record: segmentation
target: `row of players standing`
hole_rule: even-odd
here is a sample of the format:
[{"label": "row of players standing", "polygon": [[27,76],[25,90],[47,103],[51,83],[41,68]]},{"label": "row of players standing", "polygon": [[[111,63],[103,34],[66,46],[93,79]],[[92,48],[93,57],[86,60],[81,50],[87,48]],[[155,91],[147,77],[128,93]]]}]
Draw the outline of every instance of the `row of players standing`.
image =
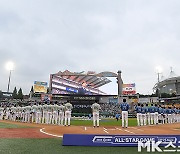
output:
[{"label": "row of players standing", "polygon": [[[4,119],[3,118],[7,120],[18,121],[30,123],[30,122],[50,124],[65,125],[66,127],[66,125],[70,126],[70,122],[72,109],[73,108],[71,103],[68,102],[64,105],[57,105],[56,103],[52,104],[48,104],[46,103],[42,105],[41,104],[37,104],[25,106],[24,107],[13,105],[15,106],[7,107],[0,107],[0,120]],[[101,108],[99,104],[98,104],[96,100],[95,103],[91,105],[93,117],[93,126],[95,127],[99,127],[99,112]]]},{"label": "row of players standing", "polygon": [[150,107],[148,104],[137,104],[139,105],[135,106],[135,110],[137,113],[137,124],[138,126],[149,125],[156,125],[160,123],[163,124],[167,123],[171,123],[180,122],[180,109],[179,109],[175,107],[171,108],[172,107],[163,107],[160,105],[154,104],[156,105],[152,104],[151,105]]},{"label": "row of players standing", "polygon": [[51,104],[46,103],[42,104],[43,105],[37,103],[33,105],[33,104],[26,106],[22,106],[24,107],[13,105],[15,106],[7,107],[0,107],[0,120],[4,119],[3,118],[7,120],[17,121],[26,122],[44,123],[49,124],[66,125],[70,126],[70,122],[72,107],[73,109],[72,105],[68,101],[65,105],[61,104],[62,105],[57,105],[57,103]]}]

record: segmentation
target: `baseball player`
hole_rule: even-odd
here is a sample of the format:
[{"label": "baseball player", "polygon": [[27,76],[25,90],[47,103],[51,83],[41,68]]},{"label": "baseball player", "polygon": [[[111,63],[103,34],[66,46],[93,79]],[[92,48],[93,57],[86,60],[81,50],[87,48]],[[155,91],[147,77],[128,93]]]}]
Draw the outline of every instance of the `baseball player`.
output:
[{"label": "baseball player", "polygon": [[179,110],[176,106],[176,121],[178,124],[179,120]]},{"label": "baseball player", "polygon": [[153,104],[152,103],[150,109],[149,107],[150,113],[151,125],[155,124],[154,120],[155,118],[154,119],[155,115],[155,108]]},{"label": "baseball player", "polygon": [[175,123],[176,121],[176,116],[177,118],[176,114],[177,110],[175,106],[173,106],[172,112],[173,110],[172,117],[172,122]]},{"label": "baseball player", "polygon": [[123,99],[123,103],[120,104],[120,107],[122,112],[121,116],[122,114],[122,126],[124,129],[124,121],[126,124],[126,129],[128,126],[128,116],[129,104],[127,104],[126,99]]},{"label": "baseball player", "polygon": [[162,122],[163,124],[167,123],[167,116],[168,118],[167,114],[167,110],[164,106],[163,108],[163,117]]},{"label": "baseball player", "polygon": [[168,123],[171,124],[173,119],[172,116],[173,111],[172,111],[171,107],[168,107],[167,111]]},{"label": "baseball player", "polygon": [[0,107],[0,120],[3,120],[4,111],[3,113],[4,109],[3,107]]},{"label": "baseball player", "polygon": [[137,114],[137,125],[140,126],[141,122],[140,121],[142,114],[141,116],[141,111],[142,109],[139,103],[138,102],[138,106],[135,107],[135,110]]},{"label": "baseball player", "polygon": [[147,118],[146,120],[147,115],[146,117],[147,109],[142,103],[141,105],[141,121],[140,119],[141,123],[141,126],[146,125],[146,122]]},{"label": "baseball player", "polygon": [[5,110],[6,114],[5,119],[8,120],[10,116],[10,108],[7,106]]},{"label": "baseball player", "polygon": [[28,123],[30,122],[30,118],[31,106],[29,106],[29,105],[25,107],[25,122],[29,122]]},{"label": "baseball player", "polygon": [[22,122],[25,122],[25,114],[26,116],[25,111],[26,109],[24,105],[22,108]]},{"label": "baseball player", "polygon": [[177,120],[178,118],[177,122],[180,122],[180,109],[179,107],[177,111],[178,116]]},{"label": "baseball player", "polygon": [[42,105],[38,104],[36,108],[36,123],[41,123],[41,117],[42,109]]},{"label": "baseball player", "polygon": [[163,107],[162,109],[161,105],[159,105],[158,112],[158,118],[161,124],[162,123],[163,125]]},{"label": "baseball player", "polygon": [[58,118],[58,106],[56,101],[53,106],[52,104],[53,115],[52,113],[52,124],[57,124]]},{"label": "baseball player", "polygon": [[47,116],[47,123],[45,124],[51,124],[52,118],[52,110],[53,106],[50,104],[48,105],[47,106],[47,111],[48,109]]},{"label": "baseball player", "polygon": [[150,105],[146,104],[146,115],[147,119],[146,117],[148,125],[152,124],[150,122],[150,113],[149,106]]},{"label": "baseball player", "polygon": [[44,103],[42,110],[43,108],[43,112],[42,123],[47,123],[48,119],[47,118],[48,107],[45,101],[45,105]]},{"label": "baseball player", "polygon": [[73,108],[71,103],[67,102],[65,105],[65,127],[67,124],[67,119],[68,121],[68,126],[70,126],[70,121],[72,108]]},{"label": "baseball player", "polygon": [[64,118],[64,114],[65,108],[62,104],[59,106],[58,107],[58,111],[59,115],[58,118],[59,116],[58,121],[58,125],[63,125]]},{"label": "baseball player", "polygon": [[99,127],[99,111],[101,108],[99,104],[98,104],[96,100],[94,104],[92,104],[91,109],[92,107],[93,121],[93,127],[97,127],[95,126]]},{"label": "baseball player", "polygon": [[158,109],[159,109],[157,104],[156,103],[154,109],[155,107],[154,117],[154,124],[158,124],[158,117],[159,113],[158,115]]},{"label": "baseball player", "polygon": [[36,104],[32,105],[31,106],[31,110],[32,120],[31,118],[33,124],[33,122],[34,122],[36,118],[36,114],[37,106]]},{"label": "baseball player", "polygon": [[14,121],[16,121],[16,105],[15,105],[11,107],[11,112],[13,122]]}]

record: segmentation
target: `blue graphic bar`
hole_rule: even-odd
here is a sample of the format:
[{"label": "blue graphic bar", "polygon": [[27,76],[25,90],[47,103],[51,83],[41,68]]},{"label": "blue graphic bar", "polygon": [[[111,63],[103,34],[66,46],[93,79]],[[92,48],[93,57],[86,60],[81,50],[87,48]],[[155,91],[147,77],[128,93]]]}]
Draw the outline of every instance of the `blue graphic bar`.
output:
[{"label": "blue graphic bar", "polygon": [[136,147],[138,146],[138,142],[146,143],[148,141],[152,142],[152,141],[156,142],[161,141],[160,147],[161,146],[166,146],[170,143],[171,143],[176,146],[180,146],[180,135],[96,135],[78,134],[64,134],[63,137],[63,145],[66,146],[136,146]]}]

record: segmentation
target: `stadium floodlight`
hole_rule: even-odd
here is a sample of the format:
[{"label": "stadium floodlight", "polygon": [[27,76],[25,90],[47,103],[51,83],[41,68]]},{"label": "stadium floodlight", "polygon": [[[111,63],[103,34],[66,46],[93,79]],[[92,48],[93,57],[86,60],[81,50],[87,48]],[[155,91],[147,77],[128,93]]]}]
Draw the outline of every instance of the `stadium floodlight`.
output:
[{"label": "stadium floodlight", "polygon": [[6,63],[6,68],[9,72],[10,70],[8,81],[8,86],[7,91],[8,93],[10,88],[11,74],[12,70],[14,70],[14,63],[10,61]]},{"label": "stadium floodlight", "polygon": [[163,71],[162,67],[160,66],[156,66],[155,70],[156,68],[156,73],[162,73]]},{"label": "stadium floodlight", "polygon": [[10,61],[6,63],[6,68],[8,71],[12,71],[14,68],[14,63]]},{"label": "stadium floodlight", "polygon": [[156,72],[158,76],[158,78],[157,89],[159,102],[160,102],[161,94],[161,90],[159,86],[160,78],[160,74],[161,74],[163,70],[161,66],[156,66],[155,70],[156,68]]}]

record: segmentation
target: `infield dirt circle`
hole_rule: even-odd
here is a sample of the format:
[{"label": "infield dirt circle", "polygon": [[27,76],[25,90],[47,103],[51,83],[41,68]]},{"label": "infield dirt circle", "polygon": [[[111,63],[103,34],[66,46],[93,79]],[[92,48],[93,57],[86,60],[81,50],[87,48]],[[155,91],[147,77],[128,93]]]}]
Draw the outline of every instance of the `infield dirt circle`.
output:
[{"label": "infield dirt circle", "polygon": [[106,127],[100,126],[99,128],[95,128],[88,126],[61,126],[53,125],[39,124],[29,123],[15,122],[3,120],[4,121],[0,121],[1,122],[11,124],[16,124],[26,126],[30,126],[30,128],[0,128],[0,138],[43,138],[62,137],[64,133],[65,134],[104,134],[108,135],[112,134],[121,135],[159,135],[180,135],[180,125],[179,123],[173,124],[155,125],[149,126],[133,127],[123,128],[119,126],[115,126],[109,127],[111,126],[104,126]]}]

